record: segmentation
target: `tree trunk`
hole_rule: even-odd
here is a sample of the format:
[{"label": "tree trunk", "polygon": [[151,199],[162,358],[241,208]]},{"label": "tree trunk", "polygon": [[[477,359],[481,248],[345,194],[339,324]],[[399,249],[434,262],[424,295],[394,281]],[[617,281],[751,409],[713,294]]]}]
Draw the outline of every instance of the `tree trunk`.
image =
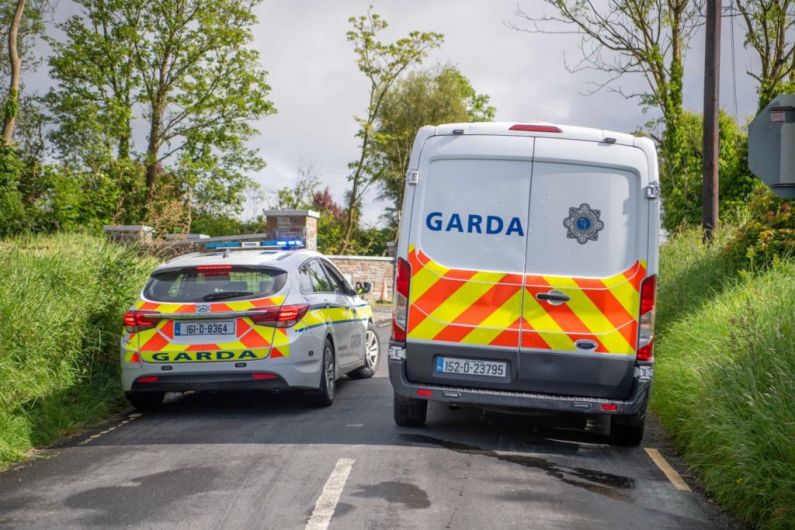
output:
[{"label": "tree trunk", "polygon": [[157,101],[152,105],[152,109],[149,135],[147,153],[145,161],[146,169],[146,207],[148,211],[154,198],[155,185],[157,176],[160,141],[160,132],[162,120],[163,109],[163,105],[161,101]]},{"label": "tree trunk", "polygon": [[11,69],[11,73],[8,97],[4,110],[3,137],[3,144],[7,146],[11,145],[17,117],[19,104],[19,92],[21,73],[21,59],[19,55],[17,43],[19,30],[25,6],[26,0],[18,0],[15,11],[9,31],[8,42],[8,50]]}]

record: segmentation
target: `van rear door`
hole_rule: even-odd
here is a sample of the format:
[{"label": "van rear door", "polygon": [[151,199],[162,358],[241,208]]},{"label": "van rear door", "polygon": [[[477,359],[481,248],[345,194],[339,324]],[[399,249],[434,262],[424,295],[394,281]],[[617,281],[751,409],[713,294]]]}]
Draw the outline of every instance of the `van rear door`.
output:
[{"label": "van rear door", "polygon": [[[424,143],[419,163],[419,178],[413,197],[408,255],[411,272],[407,329],[407,349],[406,368],[409,381],[498,388],[513,388],[518,374],[517,360],[521,328],[523,281],[533,145],[532,137],[472,135],[433,136]],[[472,375],[452,375],[438,370],[445,358],[498,361],[500,369],[490,374]]]},{"label": "van rear door", "polygon": [[643,199],[643,188],[648,182],[646,155],[639,149],[630,146],[552,138],[536,138],[530,200],[518,385],[522,390],[546,393],[623,399],[631,393],[635,358],[641,282],[645,276],[648,247],[648,201]]}]

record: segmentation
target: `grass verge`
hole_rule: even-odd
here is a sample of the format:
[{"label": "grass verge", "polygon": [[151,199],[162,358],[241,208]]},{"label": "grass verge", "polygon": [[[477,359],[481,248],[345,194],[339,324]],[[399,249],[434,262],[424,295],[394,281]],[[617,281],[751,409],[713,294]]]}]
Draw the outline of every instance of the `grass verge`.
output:
[{"label": "grass verge", "polygon": [[0,276],[3,280],[0,294],[0,469],[23,458],[34,447],[43,445],[107,415],[123,404],[118,379],[118,343],[120,338],[122,314],[134,299],[143,282],[155,263],[150,259],[140,258],[132,249],[107,243],[99,237],[59,234],[11,239],[0,241]]},{"label": "grass verge", "polygon": [[749,525],[766,528],[795,528],[795,362],[795,260],[782,260],[766,270],[753,273],[736,270],[720,244],[704,247],[696,230],[673,236],[661,249],[656,378],[652,406],[680,447],[688,463],[699,472],[704,484],[716,500]]}]

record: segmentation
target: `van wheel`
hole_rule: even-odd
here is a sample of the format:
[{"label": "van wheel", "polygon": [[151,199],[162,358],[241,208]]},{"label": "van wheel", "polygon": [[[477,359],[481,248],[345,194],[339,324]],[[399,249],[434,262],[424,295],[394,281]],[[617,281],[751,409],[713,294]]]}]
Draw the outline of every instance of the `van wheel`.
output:
[{"label": "van wheel", "polygon": [[319,407],[327,407],[333,404],[335,394],[336,380],[336,372],[334,348],[330,340],[327,338],[324,346],[320,377],[320,385],[318,389],[312,393],[311,399],[313,404]]},{"label": "van wheel", "polygon": [[394,420],[397,425],[405,427],[416,427],[423,426],[426,421],[428,401],[424,400],[409,398],[395,394],[393,405]]},{"label": "van wheel", "polygon": [[364,366],[350,372],[348,376],[353,379],[362,379],[372,377],[377,369],[380,359],[380,342],[373,324],[369,322],[365,336],[365,345]]},{"label": "van wheel", "polygon": [[163,392],[127,392],[126,397],[133,407],[141,411],[151,411],[159,409],[163,404],[165,393]]},{"label": "van wheel", "polygon": [[613,416],[611,419],[611,428],[610,437],[613,444],[620,446],[638,446],[643,439],[645,423],[645,413],[641,416]]}]

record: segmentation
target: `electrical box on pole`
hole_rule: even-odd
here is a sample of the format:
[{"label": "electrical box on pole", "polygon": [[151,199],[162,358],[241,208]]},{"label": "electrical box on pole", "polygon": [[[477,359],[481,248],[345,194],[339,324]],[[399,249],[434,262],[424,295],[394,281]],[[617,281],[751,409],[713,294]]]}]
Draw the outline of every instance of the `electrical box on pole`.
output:
[{"label": "electrical box on pole", "polygon": [[795,198],[795,94],[786,94],[778,96],[759,113],[749,126],[749,166],[752,172],[773,190],[781,198]]}]

